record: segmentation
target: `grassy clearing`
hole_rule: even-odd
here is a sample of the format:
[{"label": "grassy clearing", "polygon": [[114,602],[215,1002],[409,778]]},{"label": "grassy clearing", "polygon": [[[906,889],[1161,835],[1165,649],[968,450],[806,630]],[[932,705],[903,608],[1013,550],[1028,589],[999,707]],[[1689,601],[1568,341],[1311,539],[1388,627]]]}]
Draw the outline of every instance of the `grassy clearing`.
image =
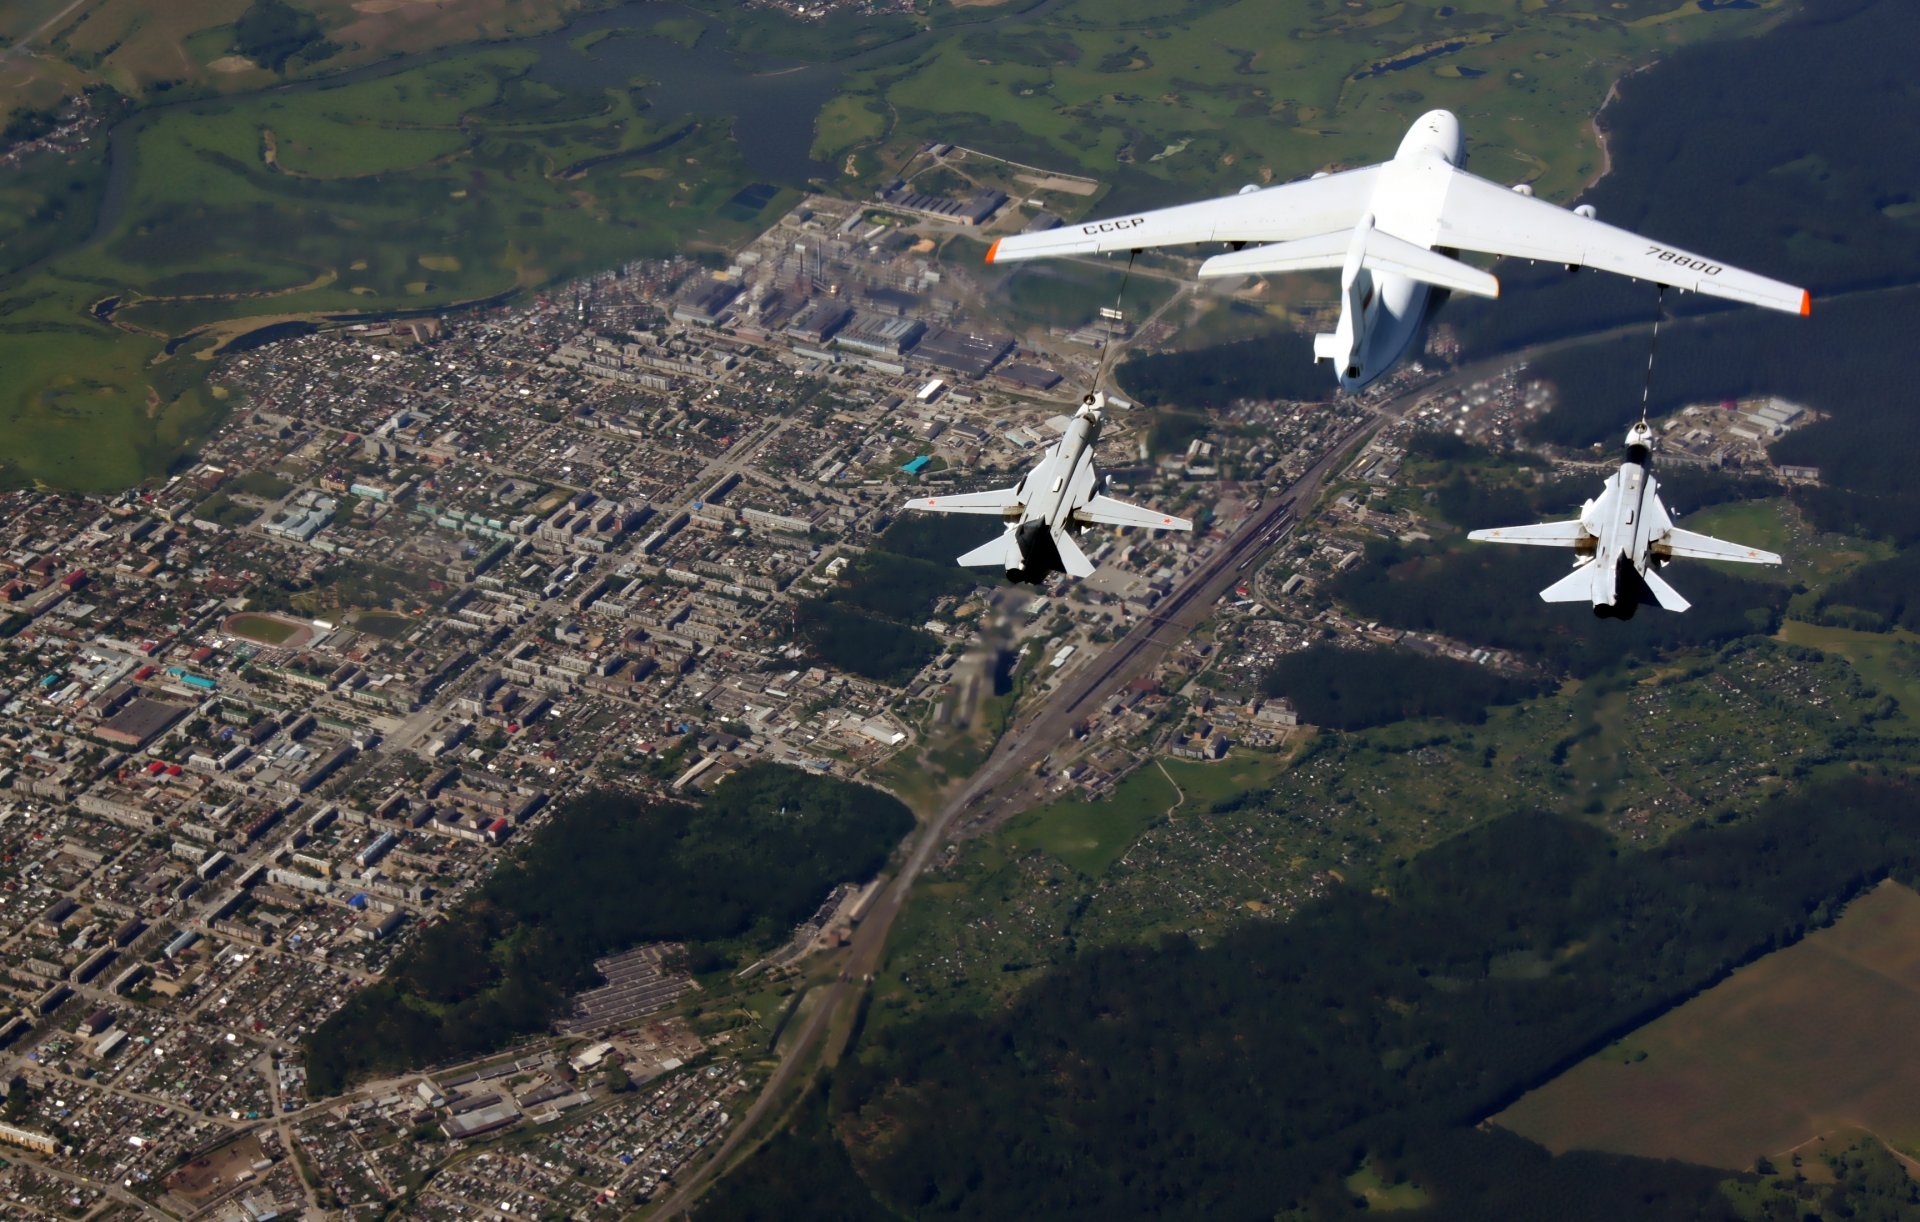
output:
[{"label": "grassy clearing", "polygon": [[[1729,503],[1685,515],[1685,529],[1719,536],[1786,556],[1796,543],[1794,527],[1799,514],[1791,504],[1778,497],[1765,500]],[[1729,567],[1729,571],[1744,572],[1758,571],[1749,566]]]},{"label": "grassy clearing", "polygon": [[1150,765],[1136,770],[1121,782],[1109,796],[1094,801],[1076,800],[1056,802],[1022,814],[1007,823],[1000,834],[1007,851],[1018,853],[1037,850],[1049,854],[1083,874],[1096,878],[1102,875],[1146,829],[1166,816],[1181,798],[1159,769]]},{"label": "grassy clearing", "polygon": [[1288,767],[1293,757],[1293,752],[1275,753],[1240,748],[1221,761],[1202,761],[1178,759],[1163,760],[1160,765],[1185,796],[1183,810],[1203,814],[1211,804],[1250,792],[1269,788]]},{"label": "grassy clearing", "polygon": [[1369,1211],[1390,1212],[1423,1208],[1432,1201],[1430,1195],[1417,1184],[1409,1181],[1387,1184],[1378,1170],[1369,1160],[1343,1182],[1353,1196],[1363,1198]]},{"label": "grassy clearing", "polygon": [[1820,1135],[1864,1127],[1904,1154],[1920,1152],[1920,1067],[1897,1052],[1920,1017],[1920,895],[1889,882],[1847,908],[1835,925],[1739,971],[1720,985],[1635,1032],[1494,1117],[1497,1122],[1558,1152],[1578,1147],[1746,1170],[1759,1155],[1775,1157]]},{"label": "grassy clearing", "polygon": [[393,612],[370,610],[361,613],[354,617],[352,625],[356,630],[374,636],[392,640],[405,636],[414,627],[415,622],[411,617]]}]

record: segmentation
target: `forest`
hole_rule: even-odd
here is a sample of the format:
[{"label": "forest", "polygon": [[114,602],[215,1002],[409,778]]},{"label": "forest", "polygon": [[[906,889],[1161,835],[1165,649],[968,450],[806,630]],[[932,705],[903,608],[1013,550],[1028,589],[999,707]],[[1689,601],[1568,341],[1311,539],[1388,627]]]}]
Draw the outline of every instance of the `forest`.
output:
[{"label": "forest", "polygon": [[983,581],[1004,581],[1004,575],[988,570],[969,570],[953,563],[953,558],[991,538],[1002,526],[996,519],[903,512],[852,566],[841,582],[817,599],[799,601],[797,613],[799,636],[814,658],[842,670],[896,686],[906,682],[941,650],[941,640],[921,628],[940,597],[966,594]]},{"label": "forest", "polygon": [[[1902,0],[1821,0],[1766,37],[1704,42],[1674,52],[1658,69],[1626,77],[1600,119],[1614,154],[1609,172],[1583,196],[1603,221],[1810,289],[1817,296],[1920,283],[1920,215],[1910,206],[1920,195],[1920,97],[1911,89],[1912,8]],[[1468,360],[1652,317],[1656,296],[1652,287],[1613,276],[1507,263],[1496,269],[1503,281],[1500,301],[1452,300],[1444,316],[1461,328]],[[1764,317],[1766,311],[1669,291],[1665,302],[1679,312]],[[1833,302],[1817,299],[1812,320],[1781,319],[1794,341],[1816,327]]]},{"label": "forest", "polygon": [[310,1088],[315,1095],[337,1094],[354,1078],[481,1055],[541,1030],[566,1013],[572,995],[597,983],[593,960],[650,941],[700,942],[709,961],[730,948],[756,953],[780,942],[838,883],[871,878],[912,826],[912,814],[897,800],[875,789],[772,764],[757,764],[726,778],[700,806],[601,791],[571,802],[448,918],[423,930],[379,983],[358,994],[305,1040]]},{"label": "forest", "polygon": [[1665,574],[1695,605],[1682,616],[1643,607],[1631,621],[1600,620],[1575,606],[1542,603],[1535,593],[1566,573],[1566,558],[1554,549],[1467,545],[1465,549],[1438,554],[1384,541],[1370,544],[1366,559],[1332,582],[1332,592],[1355,616],[1414,631],[1434,632],[1513,652],[1554,672],[1584,677],[1684,648],[1710,648],[1749,634],[1769,634],[1776,629],[1788,596],[1787,587],[1728,577],[1702,564]]},{"label": "forest", "polygon": [[1224,409],[1241,399],[1319,402],[1330,399],[1338,388],[1331,368],[1314,362],[1310,337],[1300,333],[1284,330],[1267,337],[1229,342],[1189,351],[1142,355],[1132,352],[1115,373],[1119,383],[1133,400],[1152,407],[1176,405],[1184,409]]},{"label": "forest", "polygon": [[1437,1216],[1597,1218],[1726,1216],[1712,1189],[1723,1173],[1591,1155],[1553,1159],[1519,1139],[1473,1127],[1523,1092],[1761,955],[1794,941],[1880,877],[1913,878],[1920,864],[1909,815],[1919,794],[1909,785],[1858,778],[1805,788],[1739,823],[1683,831],[1661,847],[1633,853],[1582,822],[1526,813],[1501,818],[1426,852],[1375,887],[1339,887],[1286,922],[1247,923],[1209,947],[1184,939],[1084,954],[1036,985],[1003,1014],[873,1022],[857,1058],[843,1064],[832,1099],[836,1124],[874,1195],[908,1216],[1205,1217],[1344,1216],[1354,1205],[1342,1181],[1365,1157],[1389,1184],[1410,1176],[1437,1199]]},{"label": "forest", "polygon": [[1267,695],[1287,697],[1302,720],[1316,726],[1344,730],[1358,730],[1407,718],[1440,717],[1469,724],[1483,723],[1489,707],[1514,703],[1541,691],[1545,681],[1508,676],[1468,662],[1389,649],[1344,649],[1327,646],[1316,646],[1282,656],[1267,672],[1263,683]]}]

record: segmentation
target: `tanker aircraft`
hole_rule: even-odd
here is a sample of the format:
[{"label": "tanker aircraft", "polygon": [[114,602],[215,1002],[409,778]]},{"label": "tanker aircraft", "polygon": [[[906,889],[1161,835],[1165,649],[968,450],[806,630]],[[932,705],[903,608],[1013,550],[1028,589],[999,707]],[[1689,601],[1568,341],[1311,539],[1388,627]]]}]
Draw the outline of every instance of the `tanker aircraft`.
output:
[{"label": "tanker aircraft", "polygon": [[1657,495],[1657,484],[1648,470],[1653,432],[1643,420],[1628,430],[1625,459],[1597,497],[1586,502],[1577,520],[1471,531],[1469,540],[1576,548],[1574,571],[1539,593],[1546,602],[1590,601],[1598,617],[1631,619],[1643,593],[1650,593],[1662,608],[1680,613],[1691,606],[1656,570],[1676,556],[1760,564],[1779,564],[1780,555],[1676,528]]},{"label": "tanker aircraft", "polygon": [[1435,109],[1413,123],[1392,161],[1271,187],[1247,186],[1234,196],[1001,238],[987,251],[987,263],[1221,241],[1233,248],[1202,263],[1200,277],[1341,268],[1343,309],[1334,332],[1314,337],[1315,359],[1332,361],[1342,390],[1358,391],[1394,367],[1419,341],[1430,313],[1451,291],[1496,298],[1497,278],[1452,257],[1461,251],[1563,263],[1572,271],[1588,267],[1787,312],[1811,313],[1808,292],[1599,222],[1590,204],[1568,210],[1532,197],[1530,185],[1506,187],[1468,173],[1461,124],[1451,112]]},{"label": "tanker aircraft", "polygon": [[957,564],[972,567],[1002,565],[1010,581],[1041,584],[1050,573],[1063,571],[1080,579],[1091,575],[1095,568],[1073,537],[1093,523],[1161,530],[1191,530],[1191,521],[1120,501],[1100,493],[1091,455],[1101,428],[1105,396],[1090,393],[1072,418],[1057,417],[1049,423],[1063,434],[1017,486],[1003,490],[966,494],[924,496],[908,502],[903,508],[927,512],[995,515],[1005,519],[1003,534],[957,558]]}]

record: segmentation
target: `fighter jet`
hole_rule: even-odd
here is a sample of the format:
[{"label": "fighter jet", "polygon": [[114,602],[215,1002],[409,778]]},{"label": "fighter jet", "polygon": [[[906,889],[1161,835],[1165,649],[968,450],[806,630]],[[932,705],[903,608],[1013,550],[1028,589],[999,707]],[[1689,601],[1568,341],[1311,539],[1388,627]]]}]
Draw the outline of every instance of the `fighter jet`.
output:
[{"label": "fighter jet", "polygon": [[1800,314],[1811,313],[1808,292],[1599,222],[1590,204],[1567,210],[1535,198],[1526,183],[1508,188],[1468,173],[1461,125],[1452,113],[1435,109],[1415,121],[1390,162],[1266,188],[1250,184],[1234,196],[1003,238],[988,249],[987,263],[1196,243],[1227,242],[1234,252],[1208,258],[1198,272],[1203,277],[1341,268],[1343,311],[1333,332],[1315,336],[1314,358],[1333,362],[1341,389],[1357,392],[1393,368],[1420,340],[1430,313],[1450,291],[1497,297],[1497,278],[1452,257],[1460,250],[1562,263],[1571,271],[1592,267],[1662,284]]},{"label": "fighter jet", "polygon": [[1039,585],[1050,573],[1063,572],[1083,579],[1095,569],[1073,537],[1093,523],[1161,530],[1191,530],[1191,521],[1129,504],[1099,493],[1091,455],[1102,425],[1103,395],[1089,394],[1072,419],[1057,418],[1049,423],[1063,434],[1017,486],[1003,490],[946,496],[932,495],[909,501],[904,508],[927,512],[999,515],[1007,523],[1001,536],[956,558],[960,565],[972,567],[1003,565],[1009,580]]},{"label": "fighter jet", "polygon": [[1544,602],[1591,601],[1596,616],[1630,619],[1644,594],[1650,593],[1660,606],[1679,613],[1691,605],[1656,571],[1675,556],[1763,564],[1780,564],[1779,555],[1675,528],[1657,495],[1657,484],[1647,469],[1654,436],[1643,420],[1632,427],[1626,436],[1626,454],[1618,473],[1608,477],[1599,496],[1585,502],[1578,520],[1472,531],[1468,539],[1530,545],[1574,547],[1577,552],[1574,572],[1540,592]]}]

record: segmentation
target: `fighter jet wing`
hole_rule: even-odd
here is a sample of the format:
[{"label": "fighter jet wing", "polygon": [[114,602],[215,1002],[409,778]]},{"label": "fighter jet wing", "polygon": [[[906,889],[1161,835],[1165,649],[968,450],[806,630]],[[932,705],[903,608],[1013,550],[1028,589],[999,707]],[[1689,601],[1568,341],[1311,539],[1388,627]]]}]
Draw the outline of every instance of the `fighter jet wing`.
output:
[{"label": "fighter jet wing", "polygon": [[926,496],[909,501],[903,508],[923,511],[991,515],[1003,515],[1021,508],[1019,497],[1020,488],[1015,488],[976,493]]},{"label": "fighter jet wing", "polygon": [[1103,495],[1092,498],[1075,512],[1075,517],[1082,522],[1160,530],[1191,530],[1192,524],[1189,520],[1131,504]]},{"label": "fighter jet wing", "polygon": [[1476,530],[1469,533],[1468,538],[1475,541],[1485,541],[1542,546],[1577,547],[1594,539],[1580,520],[1566,521]]},{"label": "fighter jet wing", "polygon": [[1782,561],[1779,555],[1766,551],[1692,532],[1674,528],[1669,531],[1664,538],[1656,541],[1656,547],[1672,556],[1763,564],[1777,564]]},{"label": "fighter jet wing", "polygon": [[1514,191],[1456,168],[1450,176],[1432,246],[1590,267],[1679,288],[1802,315],[1810,314],[1810,294],[1805,290],[1663,244]]},{"label": "fighter jet wing", "polygon": [[1048,231],[1001,238],[989,249],[986,262],[995,263],[1068,255],[1098,253],[1204,242],[1278,242],[1352,229],[1368,209],[1379,168],[1367,167],[1211,200],[1100,220],[1064,225]]}]

